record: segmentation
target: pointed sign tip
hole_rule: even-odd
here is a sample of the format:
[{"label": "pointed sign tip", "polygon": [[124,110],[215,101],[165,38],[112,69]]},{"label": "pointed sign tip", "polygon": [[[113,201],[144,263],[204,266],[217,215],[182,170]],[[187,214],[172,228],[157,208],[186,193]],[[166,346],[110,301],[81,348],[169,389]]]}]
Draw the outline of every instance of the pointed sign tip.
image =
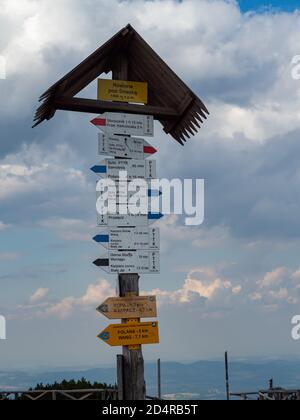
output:
[{"label": "pointed sign tip", "polygon": [[102,235],[97,235],[94,237],[93,238],[94,241],[98,243],[109,243],[109,235],[107,234],[100,234]]},{"label": "pointed sign tip", "polygon": [[97,127],[99,126],[104,127],[102,126],[106,126],[106,119],[104,118],[99,117],[95,118],[90,121],[91,123],[92,124]]},{"label": "pointed sign tip", "polygon": [[107,172],[107,167],[104,165],[96,165],[91,168],[90,168],[92,172],[94,172],[96,174],[106,174]]},{"label": "pointed sign tip", "polygon": [[147,154],[152,155],[157,153],[157,149],[156,149],[152,146],[145,146],[144,149],[144,153]]}]

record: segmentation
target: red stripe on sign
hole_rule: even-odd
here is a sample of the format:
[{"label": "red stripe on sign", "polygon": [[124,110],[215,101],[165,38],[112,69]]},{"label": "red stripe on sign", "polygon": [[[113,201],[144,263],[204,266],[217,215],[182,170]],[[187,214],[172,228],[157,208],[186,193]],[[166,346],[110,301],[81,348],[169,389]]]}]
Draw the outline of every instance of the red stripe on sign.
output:
[{"label": "red stripe on sign", "polygon": [[91,123],[95,125],[96,126],[106,126],[106,119],[98,118],[96,118],[92,120]]},{"label": "red stripe on sign", "polygon": [[144,153],[147,154],[155,154],[157,151],[154,147],[148,146],[144,146]]}]

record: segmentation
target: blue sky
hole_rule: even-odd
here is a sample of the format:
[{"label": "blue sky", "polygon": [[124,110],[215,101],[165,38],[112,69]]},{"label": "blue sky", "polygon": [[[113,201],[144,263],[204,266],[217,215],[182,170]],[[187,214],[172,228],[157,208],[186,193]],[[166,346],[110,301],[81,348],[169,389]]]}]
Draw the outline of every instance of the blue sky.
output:
[{"label": "blue sky", "polygon": [[[0,16],[0,55],[5,58],[7,78],[0,81],[0,279],[1,289],[0,314],[6,315],[8,340],[0,341],[1,355],[0,368],[113,364],[117,352],[100,343],[96,336],[109,323],[94,310],[108,296],[115,295],[116,279],[93,266],[92,262],[105,252],[90,239],[98,233],[95,214],[95,177],[88,169],[99,162],[97,155],[97,130],[88,122],[93,116],[58,112],[54,119],[32,130],[31,123],[39,95],[129,21],[206,103],[211,115],[199,134],[182,149],[166,135],[158,123],[155,127],[155,137],[150,142],[159,150],[156,157],[159,177],[206,179],[206,219],[202,227],[185,227],[179,217],[167,217],[160,223],[162,243],[160,276],[142,276],[141,290],[158,294],[161,345],[145,347],[146,359],[183,360],[220,357],[226,349],[236,357],[298,355],[300,343],[291,340],[291,318],[299,312],[300,296],[299,151],[300,122],[299,117],[300,83],[292,77],[292,59],[299,54],[299,36],[300,18],[297,13],[283,13],[279,10],[243,14],[236,3],[219,0],[149,1],[83,0],[61,0],[55,9],[50,0],[3,0]],[[82,94],[93,98],[96,94],[96,82]],[[244,2],[243,10],[249,9],[249,2]],[[285,9],[289,2],[281,2],[281,6]],[[95,14],[95,7],[102,11]]]},{"label": "blue sky", "polygon": [[287,1],[279,0],[266,1],[260,0],[239,0],[239,4],[242,10],[244,11],[255,10],[271,6],[272,8],[276,8],[290,12],[291,11],[293,11],[298,8],[299,10],[299,2],[296,0],[285,0]]}]

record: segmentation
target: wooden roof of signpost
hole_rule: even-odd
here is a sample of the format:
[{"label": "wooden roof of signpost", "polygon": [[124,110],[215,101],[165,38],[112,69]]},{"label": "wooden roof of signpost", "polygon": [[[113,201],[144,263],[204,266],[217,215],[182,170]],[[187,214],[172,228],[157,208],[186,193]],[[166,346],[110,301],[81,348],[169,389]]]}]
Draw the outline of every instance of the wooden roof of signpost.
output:
[{"label": "wooden roof of signpost", "polygon": [[[52,118],[57,110],[65,110],[100,114],[106,112],[118,112],[153,115],[155,119],[160,121],[166,133],[182,144],[189,138],[197,133],[209,113],[203,102],[192,91],[170,68],[134,29],[130,24],[119,32],[85,60],[45,92],[40,98],[42,105],[38,108],[34,120],[34,127],[44,121]],[[144,105],[125,104],[74,97],[101,74],[112,72],[118,67],[120,60],[126,60],[128,80],[133,81],[147,82],[149,87],[149,105]]]}]

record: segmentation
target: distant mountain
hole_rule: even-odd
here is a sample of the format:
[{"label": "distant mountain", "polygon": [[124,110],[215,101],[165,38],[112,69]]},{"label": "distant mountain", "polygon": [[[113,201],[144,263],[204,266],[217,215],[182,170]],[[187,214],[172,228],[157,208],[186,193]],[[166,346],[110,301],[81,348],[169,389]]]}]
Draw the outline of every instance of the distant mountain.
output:
[{"label": "distant mountain", "polygon": [[[225,395],[224,374],[224,363],[216,361],[200,361],[188,364],[169,362],[162,363],[162,389],[165,399],[192,399],[196,400],[209,399],[224,399]],[[235,361],[230,364],[230,382],[232,391],[254,391],[267,388],[269,379],[273,378],[275,386],[291,388],[300,388],[300,361],[283,361],[239,362]],[[70,370],[39,372],[6,371],[0,372],[0,390],[25,390],[39,383],[53,383],[57,381],[85,378],[90,381],[98,381],[112,384],[116,383],[116,373],[114,368],[94,368],[96,369]],[[154,396],[157,394],[156,387],[156,363],[147,363],[145,369],[148,395]]]}]

